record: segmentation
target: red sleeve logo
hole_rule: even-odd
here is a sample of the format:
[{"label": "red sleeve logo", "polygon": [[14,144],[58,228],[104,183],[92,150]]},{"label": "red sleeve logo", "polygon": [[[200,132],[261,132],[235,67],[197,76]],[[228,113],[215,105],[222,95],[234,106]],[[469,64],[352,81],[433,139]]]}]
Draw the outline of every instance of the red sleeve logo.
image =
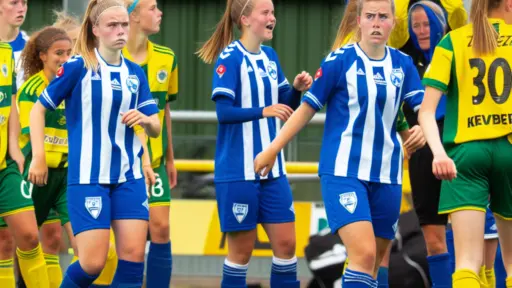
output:
[{"label": "red sleeve logo", "polygon": [[59,77],[63,75],[64,73],[64,69],[62,65],[57,71],[56,76]]},{"label": "red sleeve logo", "polygon": [[322,70],[320,67],[315,74],[314,79],[315,80],[316,80],[321,77],[322,77],[323,73],[322,74]]},{"label": "red sleeve logo", "polygon": [[216,70],[217,75],[218,73],[219,78],[223,78],[222,77],[226,71],[226,70],[225,66],[221,64],[221,65],[218,66]]}]

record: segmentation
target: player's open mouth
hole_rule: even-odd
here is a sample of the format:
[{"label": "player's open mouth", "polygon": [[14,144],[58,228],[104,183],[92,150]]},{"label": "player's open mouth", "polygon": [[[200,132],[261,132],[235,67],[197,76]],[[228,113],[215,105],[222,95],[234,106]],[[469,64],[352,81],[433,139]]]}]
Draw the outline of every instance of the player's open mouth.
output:
[{"label": "player's open mouth", "polygon": [[266,29],[270,30],[271,32],[274,28],[274,24],[270,24],[266,26]]},{"label": "player's open mouth", "polygon": [[23,20],[24,18],[24,16],[20,15],[22,16],[17,16],[16,19],[19,20]]},{"label": "player's open mouth", "polygon": [[382,34],[378,31],[374,31],[374,33],[373,31],[371,35],[374,36],[382,36]]}]

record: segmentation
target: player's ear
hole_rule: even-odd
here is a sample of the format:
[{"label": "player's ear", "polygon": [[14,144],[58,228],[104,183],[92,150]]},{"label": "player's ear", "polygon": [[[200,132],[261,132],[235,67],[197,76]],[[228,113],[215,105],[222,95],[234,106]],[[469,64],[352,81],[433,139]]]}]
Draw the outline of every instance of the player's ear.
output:
[{"label": "player's ear", "polygon": [[97,25],[93,25],[92,28],[93,35],[97,38],[99,37],[99,27]]},{"label": "player's ear", "polygon": [[47,53],[43,52],[40,52],[39,55],[39,57],[44,64],[47,60],[47,55],[48,57]]}]

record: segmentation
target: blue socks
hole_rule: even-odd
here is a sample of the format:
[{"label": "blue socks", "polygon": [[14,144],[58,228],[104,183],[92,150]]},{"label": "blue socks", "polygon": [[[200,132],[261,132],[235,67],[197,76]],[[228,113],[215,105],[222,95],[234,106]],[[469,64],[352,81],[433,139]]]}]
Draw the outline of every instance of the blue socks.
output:
[{"label": "blue socks", "polygon": [[125,288],[138,288],[142,287],[143,281],[144,266],[144,262],[132,262],[124,260],[119,259],[117,269],[111,287],[114,288],[122,287]]},{"label": "blue socks", "polygon": [[168,288],[170,284],[171,277],[172,271],[172,261],[171,244],[170,242],[162,244],[151,242],[148,255],[147,264],[146,286],[149,288],[154,288],[163,287]]},{"label": "blue socks", "polygon": [[432,281],[432,288],[452,288],[452,277],[453,271],[450,262],[450,254],[446,253],[438,254],[439,255],[428,256],[427,259],[429,267],[430,276]]},{"label": "blue socks", "polygon": [[300,287],[300,283],[297,279],[297,258],[295,257],[288,259],[281,259],[274,256],[272,260],[272,265],[270,281],[270,287],[291,288]]},{"label": "blue socks", "polygon": [[74,288],[89,287],[95,280],[99,275],[90,275],[85,272],[80,265],[79,261],[76,261],[68,267],[60,287],[63,288]]},{"label": "blue socks", "polygon": [[377,286],[377,282],[371,275],[364,273],[354,271],[347,268],[342,278],[342,287],[345,288],[376,288]]},{"label": "blue socks", "polygon": [[446,231],[446,241],[448,252],[450,258],[449,263],[450,261],[450,272],[453,273],[454,273],[455,269],[455,255],[454,240],[453,229],[452,231],[451,229]]},{"label": "blue socks", "polygon": [[221,284],[221,288],[238,288],[247,287],[246,282],[246,277],[248,268],[248,264],[242,265],[233,263],[226,259],[223,266],[223,276]]},{"label": "blue socks", "polygon": [[501,246],[502,245],[498,244],[497,252],[495,260],[494,271],[495,269],[496,288],[505,288],[506,286],[506,282],[507,274],[504,266],[503,261],[501,250]]},{"label": "blue socks", "polygon": [[388,288],[389,286],[388,280],[389,268],[387,267],[380,267],[378,273],[377,277],[378,287],[381,288]]}]

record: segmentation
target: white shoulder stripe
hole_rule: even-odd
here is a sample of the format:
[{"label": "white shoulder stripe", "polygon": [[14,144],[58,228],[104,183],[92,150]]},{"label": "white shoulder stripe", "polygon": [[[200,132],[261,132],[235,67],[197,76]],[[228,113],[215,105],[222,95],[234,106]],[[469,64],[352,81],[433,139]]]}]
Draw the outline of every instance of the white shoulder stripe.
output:
[{"label": "white shoulder stripe", "polygon": [[45,89],[42,94],[43,98],[47,101],[50,106],[52,106],[53,109],[56,109],[56,106],[52,100],[47,93],[47,90]]},{"label": "white shoulder stripe", "polygon": [[320,110],[321,108],[322,110],[323,106],[316,96],[312,94],[312,93],[308,91],[308,92],[303,96],[308,98],[310,99],[317,105]]},{"label": "white shoulder stripe", "polygon": [[404,99],[406,99],[414,96],[420,93],[424,93],[424,90],[416,90],[412,91],[408,93],[404,96]]}]

